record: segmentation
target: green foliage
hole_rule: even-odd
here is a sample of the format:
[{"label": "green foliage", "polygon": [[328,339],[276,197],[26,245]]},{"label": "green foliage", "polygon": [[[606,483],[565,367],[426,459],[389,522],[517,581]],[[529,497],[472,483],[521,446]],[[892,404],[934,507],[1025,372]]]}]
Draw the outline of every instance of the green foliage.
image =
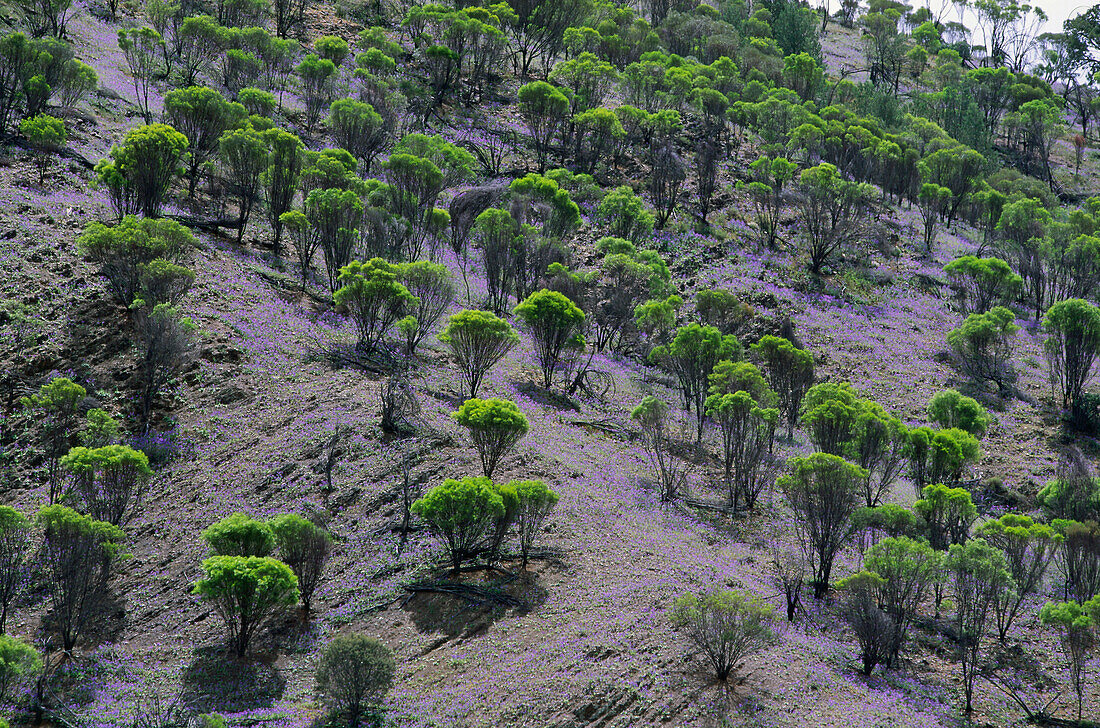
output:
[{"label": "green foliage", "polygon": [[755,212],[754,222],[759,242],[771,249],[775,248],[779,235],[780,216],[783,209],[783,193],[785,188],[795,177],[798,171],[797,165],[784,157],[771,157],[764,155],[749,165],[753,179],[747,186],[754,204]]},{"label": "green foliage", "polygon": [[762,361],[766,369],[771,387],[777,393],[779,406],[787,423],[788,439],[793,433],[793,427],[801,407],[803,398],[813,382],[814,376],[813,356],[810,352],[798,348],[787,339],[766,334],[751,348],[752,353]]},{"label": "green foliage", "polygon": [[338,67],[341,66],[349,54],[350,50],[346,41],[336,36],[327,35],[318,37],[314,41],[314,50],[319,57],[330,61]]},{"label": "green foliage", "polygon": [[394,250],[395,254],[402,253],[409,258],[419,257],[422,245],[432,226],[434,205],[445,184],[445,173],[431,159],[400,152],[391,155],[384,165],[389,183],[388,192],[390,211],[406,224],[406,233],[397,239],[407,250]]},{"label": "green foliage", "polygon": [[487,311],[471,310],[466,309],[452,315],[447,326],[439,336],[440,341],[449,346],[461,373],[470,397],[475,397],[484,375],[510,351],[519,341],[518,335],[508,322]]},{"label": "green foliage", "polygon": [[276,106],[276,99],[271,93],[262,89],[253,87],[246,87],[237,92],[237,102],[244,106],[249,115],[269,118],[274,114]]},{"label": "green foliage", "polygon": [[989,425],[990,419],[984,408],[974,399],[962,395],[954,389],[947,389],[936,393],[929,402],[927,410],[929,420],[944,429],[959,428],[978,438],[983,437]]},{"label": "green foliage", "polygon": [[509,201],[517,205],[522,212],[521,216],[527,224],[536,224],[541,235],[552,238],[564,238],[582,223],[579,206],[572,200],[570,192],[549,176],[530,173],[514,180],[510,183],[507,196]]},{"label": "green foliage", "polygon": [[515,491],[517,502],[514,517],[522,561],[522,568],[526,568],[531,547],[539,534],[546,519],[559,500],[559,496],[543,482],[538,480],[511,481],[508,485]]},{"label": "green foliage", "polygon": [[86,512],[95,519],[117,526],[122,525],[135,515],[135,511],[140,505],[152,472],[145,454],[124,445],[107,445],[99,448],[75,447],[61,459],[60,465],[71,474],[74,492]]},{"label": "green foliage", "polygon": [[122,544],[126,536],[121,529],[108,523],[97,520],[60,505],[50,505],[39,510],[35,520],[44,537],[41,555],[53,616],[52,627],[61,637],[63,650],[71,650],[90,625],[100,619],[104,593],[103,587],[114,561],[122,555]]},{"label": "green foliage", "polygon": [[164,40],[157,31],[148,27],[118,29],[118,45],[124,56],[132,76],[139,109],[143,115],[147,124],[151,122],[149,95],[149,88],[159,65],[159,58],[163,53]]},{"label": "green foliage", "polygon": [[519,111],[530,132],[538,162],[540,175],[546,168],[550,142],[569,113],[570,101],[560,89],[544,81],[535,81],[522,86],[518,92]]},{"label": "green foliage", "polygon": [[924,532],[925,525],[923,519],[910,509],[896,504],[888,503],[872,507],[862,507],[855,512],[852,519],[852,532],[861,532],[865,531],[880,532],[890,537],[899,537],[903,536],[915,538]]},{"label": "green foliage", "polygon": [[466,400],[460,408],[452,414],[457,423],[468,430],[472,441],[480,456],[485,477],[490,478],[502,456],[512,449],[519,440],[527,434],[529,427],[527,419],[513,402],[494,398],[488,400],[473,398]]},{"label": "green foliage", "polygon": [[[761,407],[773,407],[778,399],[776,393],[771,390],[758,367],[750,362],[724,360],[717,363],[708,377],[709,385],[708,393],[713,397],[743,391],[747,394]],[[741,352],[737,350],[734,355],[739,356]]]},{"label": "green foliage", "polygon": [[269,525],[278,546],[280,560],[291,568],[297,578],[303,607],[307,613],[310,609],[313,594],[320,581],[324,567],[330,557],[332,549],[332,538],[326,530],[311,521],[294,514],[286,514],[272,519]]},{"label": "green foliage", "polygon": [[19,638],[0,634],[0,701],[7,704],[9,700],[17,697],[16,693],[21,687],[29,685],[43,670],[43,662],[38,652],[31,646]]},{"label": "green foliage", "polygon": [[700,596],[690,594],[682,596],[674,602],[670,616],[674,627],[683,630],[694,647],[705,655],[717,678],[725,682],[744,658],[778,640],[771,626],[773,615],[771,607],[754,596],[731,590],[715,590]]},{"label": "green foliage", "polygon": [[144,267],[158,260],[173,262],[181,260],[195,243],[195,239],[188,229],[173,220],[158,220],[127,215],[117,225],[110,227],[97,222],[90,223],[77,241],[78,251],[100,266],[101,274],[106,277],[109,289],[119,304],[129,307],[140,293]]},{"label": "green foliage", "polygon": [[821,382],[809,388],[804,397],[801,408],[801,419],[811,441],[822,452],[843,456],[851,451],[851,445],[857,434],[857,425],[861,401],[848,383]]},{"label": "green foliage", "polygon": [[411,316],[416,322],[415,330],[406,337],[408,344],[408,354],[413,354],[417,345],[442,316],[454,301],[456,293],[451,274],[446,266],[428,261],[417,261],[399,265],[399,277],[401,282],[415,299],[415,304],[410,308]]},{"label": "green foliage", "polygon": [[468,477],[460,480],[448,479],[428,492],[412,504],[411,512],[426,522],[432,534],[444,542],[454,570],[459,572],[462,562],[471,558],[479,552],[484,538],[496,521],[505,515],[505,501],[488,477]]},{"label": "green foliage", "polygon": [[804,457],[793,457],[788,462],[788,472],[777,480],[777,486],[785,495],[790,506],[797,516],[795,527],[813,571],[814,597],[819,599],[825,596],[829,587],[829,581],[835,556],[846,543],[852,518],[857,508],[861,482],[869,476],[867,471],[832,454],[820,452]]},{"label": "green foliage", "polygon": [[38,150],[37,161],[40,172],[40,183],[44,182],[45,171],[49,160],[48,154],[59,151],[64,145],[67,139],[66,127],[63,121],[54,117],[42,114],[22,120],[19,127],[20,132],[34,148]]},{"label": "green foliage", "polygon": [[62,480],[60,476],[60,459],[68,452],[78,427],[77,407],[86,395],[85,388],[65,377],[57,377],[42,385],[37,393],[20,399],[20,405],[34,417],[36,436],[46,458],[50,503],[58,502],[62,495]]},{"label": "green foliage", "polygon": [[805,53],[818,63],[822,63],[822,51],[817,26],[818,22],[816,11],[793,2],[776,3],[780,8],[775,16],[772,26],[776,43],[786,56]]},{"label": "green foliage", "polygon": [[[348,285],[342,277],[345,273],[345,267],[355,265],[350,259],[358,238],[357,231],[362,220],[364,209],[360,194],[350,189],[328,188],[311,190],[305,199],[304,212],[324,259],[329,290],[334,294],[339,285]],[[355,270],[350,275],[350,281],[357,282]]]},{"label": "green foliage", "polygon": [[148,218],[158,217],[165,202],[173,180],[180,172],[180,165],[189,146],[188,138],[167,124],[151,124],[130,129],[122,144],[113,147],[109,159],[100,160],[95,169],[99,184],[107,190],[113,208],[120,217],[139,213]]},{"label": "green foliage", "polygon": [[[276,258],[280,257],[282,236],[284,224],[281,216],[291,210],[303,168],[305,146],[298,137],[280,129],[271,129],[264,134],[269,150],[270,165],[262,178],[267,204],[267,209],[275,238],[273,252]],[[308,268],[308,264],[303,267],[303,282]]]},{"label": "green foliage", "polygon": [[218,143],[219,155],[226,177],[228,190],[238,201],[238,229],[237,238],[238,244],[242,239],[253,207],[259,196],[261,175],[269,168],[268,146],[263,135],[248,124],[241,128],[227,131],[220,137]]},{"label": "green foliage", "polygon": [[186,88],[174,89],[164,95],[164,118],[188,139],[188,154],[187,163],[189,196],[193,196],[200,171],[217,153],[219,140],[226,131],[243,125],[248,110],[242,105],[229,102],[220,92],[208,87],[191,86]]},{"label": "green foliage", "polygon": [[799,177],[804,197],[799,212],[809,255],[809,268],[815,274],[820,274],[824,265],[836,254],[862,241],[865,219],[864,213],[872,194],[870,186],[849,181],[842,178],[836,166],[828,163],[822,163],[803,171]]},{"label": "green foliage", "polygon": [[610,110],[602,107],[584,111],[575,115],[572,120],[577,135],[576,154],[577,163],[585,172],[594,173],[600,161],[607,163],[618,157],[620,144],[626,135],[619,118]]},{"label": "green foliage", "polygon": [[84,430],[79,433],[79,439],[82,445],[89,448],[98,448],[115,443],[118,437],[120,423],[106,411],[98,408],[91,408],[86,414],[86,422]]},{"label": "green foliage", "polygon": [[[27,587],[27,579],[31,565],[32,546],[31,523],[22,513],[8,506],[0,506],[0,635],[4,634],[10,610]],[[0,700],[4,699],[3,693],[0,689]]]},{"label": "green foliage", "polygon": [[212,603],[226,625],[235,654],[239,657],[245,656],[252,639],[258,630],[270,622],[278,613],[281,608],[293,605],[298,601],[299,595],[296,576],[286,564],[269,557],[219,555],[206,558],[201,565],[205,576],[194,583],[193,593]]},{"label": "green foliage", "polygon": [[978,516],[969,492],[963,488],[951,488],[942,484],[937,483],[923,487],[923,497],[914,503],[914,510],[924,518],[928,528],[929,541],[932,547],[941,551],[947,550],[950,545],[965,543],[969,537],[970,527]]},{"label": "green foliage", "polygon": [[329,122],[335,140],[339,146],[345,149],[363,162],[365,169],[369,172],[373,160],[385,141],[386,137],[383,120],[371,105],[352,99],[339,99],[331,103],[330,109]]},{"label": "green foliage", "polygon": [[[720,374],[720,369],[730,361],[720,363],[711,376],[713,394],[707,397],[704,406],[706,414],[716,422],[722,435],[723,450],[721,455],[729,497],[730,506],[736,511],[742,502],[745,508],[752,509],[760,493],[772,483],[779,463],[773,454],[775,428],[779,418],[779,410],[772,408],[762,409],[758,401],[775,399],[775,395],[766,386],[758,371],[751,377],[723,376],[729,369],[755,367],[743,361],[733,364]],[[739,388],[729,393],[720,393],[735,386]],[[739,387],[746,382],[750,382],[747,390]],[[716,376],[721,382],[715,383]],[[755,389],[757,394],[750,393]]]},{"label": "green foliage", "polygon": [[645,209],[643,201],[628,187],[624,185],[616,188],[606,194],[597,209],[597,219],[607,225],[611,235],[627,239],[637,245],[654,230],[655,219],[652,213]]},{"label": "green foliage", "polygon": [[306,109],[305,125],[308,133],[313,129],[320,117],[322,110],[330,103],[335,92],[334,84],[338,74],[338,69],[332,60],[311,53],[305,56],[296,69],[301,80],[302,94]]},{"label": "green foliage", "polygon": [[138,271],[139,283],[138,293],[130,307],[131,309],[145,307],[152,309],[161,304],[176,306],[191,288],[195,279],[195,273],[188,268],[171,262],[162,258],[156,258],[146,263],[141,264]]},{"label": "green foliage", "polygon": [[1062,397],[1062,406],[1067,409],[1079,398],[1092,375],[1093,367],[1100,350],[1100,309],[1082,299],[1071,299],[1053,304],[1043,319],[1043,328],[1048,337],[1044,346],[1050,365],[1050,376],[1052,384],[1058,386]]},{"label": "green foliage", "polygon": [[1022,287],[1022,278],[1013,272],[1006,262],[998,258],[979,258],[972,256],[962,256],[947,264],[943,269],[954,285],[958,287],[962,294],[964,312],[984,313],[996,306],[1001,306],[1012,302],[1017,298]]},{"label": "green foliage", "polygon": [[648,300],[634,309],[634,321],[640,332],[647,337],[646,343],[655,347],[667,345],[670,336],[677,323],[678,312],[684,301],[680,296],[673,294],[663,300],[657,299]]},{"label": "green foliage", "polygon": [[952,222],[963,203],[969,200],[971,193],[978,189],[987,162],[979,152],[964,146],[959,146],[939,148],[927,155],[918,165],[922,183],[931,183],[949,189],[951,193],[951,201],[947,211],[947,223]]},{"label": "green foliage", "polygon": [[657,477],[663,502],[670,502],[676,498],[685,482],[686,470],[678,463],[671,450],[672,442],[669,430],[669,407],[667,403],[651,395],[646,395],[631,413],[631,418],[639,423],[645,450]]},{"label": "green foliage", "polygon": [[965,699],[965,709],[969,712],[972,708],[974,680],[980,655],[982,639],[994,601],[1004,592],[1015,589],[1013,580],[1007,569],[1004,556],[996,549],[980,538],[968,540],[965,544],[952,544],[945,560],[945,568],[951,578],[956,605],[954,624],[958,636],[957,651],[961,667]]},{"label": "green foliage", "polygon": [[1037,501],[1052,518],[1073,520],[1082,522],[1100,519],[1100,478],[1093,477],[1087,469],[1077,469],[1072,467],[1062,470],[1056,478],[1048,482],[1039,492],[1036,497]]},{"label": "green foliage", "polygon": [[202,537],[214,554],[221,556],[248,557],[268,557],[274,550],[277,543],[275,533],[270,525],[262,521],[254,519],[242,513],[236,513],[204,529]]},{"label": "green foliage", "polygon": [[884,539],[871,547],[864,560],[864,571],[861,575],[876,577],[868,580],[875,601],[889,618],[889,633],[881,643],[886,647],[881,656],[887,665],[894,665],[907,639],[908,630],[915,617],[929,586],[939,581],[941,577],[942,561],[940,555],[927,544],[904,537]]},{"label": "green foliage", "polygon": [[589,52],[583,52],[574,58],[556,63],[548,78],[551,82],[569,90],[570,107],[572,114],[578,114],[601,106],[613,84],[620,76],[612,65]]},{"label": "green foliage", "polygon": [[534,344],[536,359],[541,368],[543,387],[551,388],[554,374],[570,362],[573,355],[583,350],[585,343],[583,335],[585,320],[585,313],[560,292],[543,289],[533,293],[515,307],[514,314],[522,321]]},{"label": "green foliage", "polygon": [[924,226],[924,252],[927,257],[931,257],[934,250],[938,226],[940,222],[946,215],[951,203],[951,189],[932,183],[923,183],[917,199]]},{"label": "green foliage", "polygon": [[794,90],[804,101],[813,101],[824,88],[825,84],[824,72],[818,62],[813,56],[805,52],[787,55],[784,61],[783,78],[786,85]]},{"label": "green foliage", "polygon": [[1090,610],[1090,604],[1081,605],[1074,601],[1062,602],[1047,602],[1039,612],[1040,622],[1045,626],[1057,630],[1070,665],[1071,683],[1077,696],[1077,721],[1081,722],[1082,708],[1086,683],[1086,662],[1096,640],[1094,634],[1100,627],[1100,599],[1094,599],[1095,607]]},{"label": "green foliage", "polygon": [[735,335],[742,326],[751,319],[755,312],[752,307],[740,300],[733,292],[722,289],[705,289],[699,291],[696,296],[696,309],[704,325],[717,327],[725,335]]},{"label": "green foliage", "polygon": [[961,326],[948,332],[947,339],[959,367],[977,383],[994,382],[1001,394],[1005,394],[1015,381],[1016,376],[1012,361],[1015,335],[1019,329],[1012,311],[1002,306],[997,306],[986,313],[975,313],[968,316]]},{"label": "green foliage", "polygon": [[320,691],[325,694],[330,707],[335,713],[342,716],[349,726],[358,726],[362,716],[375,716],[379,713],[381,704],[395,677],[396,665],[392,651],[378,639],[360,634],[342,634],[335,637],[326,645],[317,669],[317,684]]},{"label": "green foliage", "polygon": [[679,328],[669,345],[656,347],[649,357],[672,373],[677,379],[685,408],[695,411],[697,426],[697,442],[701,440],[705,411],[705,401],[708,394],[709,378],[718,364],[725,360],[741,360],[744,350],[734,336],[725,336],[715,327],[692,323]]},{"label": "green foliage", "polygon": [[394,324],[411,308],[416,306],[418,301],[400,281],[400,268],[380,258],[374,258],[365,263],[354,261],[340,269],[339,283],[343,286],[334,292],[334,302],[339,306],[345,306],[356,323],[359,333],[359,346],[368,351],[377,348]]},{"label": "green foliage", "polygon": [[1018,613],[1025,597],[1038,591],[1050,563],[1063,540],[1063,536],[1047,525],[1034,522],[1029,516],[1009,513],[999,518],[985,522],[976,530],[976,535],[1001,550],[1005,557],[1008,570],[1016,585],[1016,590],[1006,592],[994,601],[994,609],[997,619],[999,638],[1004,641],[1010,628]]},{"label": "green foliage", "polygon": [[848,623],[860,647],[860,655],[863,666],[862,671],[864,675],[870,675],[878,664],[889,664],[897,645],[896,625],[892,617],[883,610],[878,601],[878,595],[885,587],[887,581],[878,575],[865,569],[839,581],[836,586],[843,598],[841,615]]}]

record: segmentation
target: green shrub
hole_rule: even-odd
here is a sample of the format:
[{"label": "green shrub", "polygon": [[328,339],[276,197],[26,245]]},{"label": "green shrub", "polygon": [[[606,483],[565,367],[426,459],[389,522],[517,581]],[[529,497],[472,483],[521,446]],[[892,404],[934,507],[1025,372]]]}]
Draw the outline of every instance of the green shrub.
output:
[{"label": "green shrub", "polygon": [[295,514],[287,514],[275,518],[269,524],[278,546],[280,559],[290,567],[297,577],[303,608],[309,612],[313,595],[320,582],[324,568],[331,555],[332,549],[332,538],[327,531],[314,523]]},{"label": "green shrub", "polygon": [[58,632],[64,650],[71,650],[90,625],[103,618],[102,612],[106,602],[107,591],[104,587],[113,562],[122,555],[121,548],[125,535],[121,529],[108,523],[96,520],[60,505],[43,507],[37,514],[37,523],[43,533],[42,562],[44,566],[52,611],[52,628]]},{"label": "green shrub", "polygon": [[15,697],[19,687],[30,684],[43,670],[43,663],[38,652],[24,641],[8,635],[0,634],[0,703],[6,704]]},{"label": "green shrub", "polygon": [[524,480],[514,481],[508,484],[515,491],[518,502],[514,519],[522,558],[522,567],[526,569],[529,553],[535,539],[541,531],[543,523],[559,500],[559,495],[538,480]]},{"label": "green shrub", "polygon": [[362,717],[378,717],[382,700],[392,684],[395,673],[395,662],[392,652],[381,642],[375,638],[356,634],[345,634],[333,638],[323,652],[317,671],[318,688],[326,696],[326,700],[333,712],[342,716],[350,728],[359,728]]},{"label": "green shrub", "polygon": [[271,557],[218,555],[205,559],[201,565],[205,576],[194,584],[193,593],[209,601],[225,622],[235,654],[239,657],[245,656],[252,639],[259,629],[267,625],[278,613],[280,608],[295,604],[299,597],[296,576],[287,565]]},{"label": "green shrub", "polygon": [[195,244],[195,239],[189,230],[173,220],[158,220],[127,215],[116,225],[110,227],[97,222],[90,222],[77,242],[78,251],[100,266],[101,273],[107,280],[109,290],[119,304],[129,307],[141,291],[143,272],[148,272],[144,267],[158,260],[177,262],[183,258]]},{"label": "green shrub", "polygon": [[410,509],[412,513],[425,521],[433,535],[443,541],[453,568],[457,574],[463,562],[473,557],[482,550],[485,537],[497,521],[505,516],[505,504],[502,496],[487,477],[468,477],[460,480],[449,479],[428,491],[424,496],[413,503]]},{"label": "green shrub", "polygon": [[533,340],[536,357],[541,369],[543,386],[550,389],[555,373],[568,361],[568,357],[584,349],[584,335],[585,313],[560,292],[544,289],[533,293],[515,307],[514,313],[522,322]]},{"label": "green shrub", "polygon": [[440,341],[449,346],[458,366],[470,398],[475,397],[485,374],[509,352],[519,341],[518,335],[508,322],[487,311],[473,310],[463,310],[451,316],[448,325],[439,336]]},{"label": "green shrub", "polygon": [[49,163],[49,155],[62,149],[67,139],[66,127],[63,121],[54,117],[43,114],[38,115],[24,120],[19,125],[20,132],[37,151],[36,161],[40,174],[40,184],[44,184],[45,178],[45,173]]},{"label": "green shrub", "polygon": [[94,518],[118,526],[130,520],[141,505],[152,472],[146,455],[125,445],[107,445],[99,448],[75,447],[61,459],[61,466],[71,474],[74,494],[86,512]]},{"label": "green shrub", "polygon": [[338,282],[343,286],[334,292],[334,301],[337,305],[346,307],[356,324],[359,334],[358,347],[368,351],[375,349],[381,344],[386,335],[410,307],[414,307],[419,302],[400,281],[400,268],[380,258],[375,258],[365,262],[354,261],[341,268]]},{"label": "green shrub", "polygon": [[[31,524],[23,514],[8,506],[0,506],[0,634],[4,634],[10,610],[27,586],[28,577],[31,564]],[[4,698],[0,694],[0,702]]]},{"label": "green shrub", "polygon": [[185,136],[166,124],[151,124],[130,130],[121,145],[113,146],[109,159],[101,160],[95,168],[99,184],[107,190],[112,205],[119,217],[139,213],[148,218],[159,217],[173,181],[181,173],[181,163],[190,143]]},{"label": "green shrub", "polygon": [[687,595],[678,598],[673,605],[671,617],[674,626],[683,630],[694,647],[705,655],[718,680],[725,682],[743,659],[776,641],[777,637],[771,626],[772,608],[755,597],[741,592],[729,590],[715,590],[701,596]]},{"label": "green shrub", "polygon": [[959,428],[979,438],[984,435],[989,425],[990,419],[985,409],[973,398],[967,397],[952,389],[938,391],[928,403],[928,417],[934,423],[945,429]]},{"label": "green shrub", "polygon": [[833,563],[837,554],[846,542],[852,519],[858,504],[860,483],[867,477],[867,471],[834,455],[820,452],[806,457],[795,457],[788,460],[789,473],[777,479],[777,485],[785,494],[789,504],[796,515],[796,530],[813,569],[814,598],[821,599],[828,591]]},{"label": "green shrub", "polygon": [[479,454],[485,477],[490,478],[500,460],[529,430],[528,420],[513,402],[494,398],[488,400],[472,398],[466,400],[460,408],[452,414],[457,423],[468,430],[472,441]]},{"label": "green shrub", "polygon": [[277,544],[276,537],[270,525],[241,513],[236,513],[202,530],[202,538],[216,555],[252,557],[267,557],[273,552]]}]

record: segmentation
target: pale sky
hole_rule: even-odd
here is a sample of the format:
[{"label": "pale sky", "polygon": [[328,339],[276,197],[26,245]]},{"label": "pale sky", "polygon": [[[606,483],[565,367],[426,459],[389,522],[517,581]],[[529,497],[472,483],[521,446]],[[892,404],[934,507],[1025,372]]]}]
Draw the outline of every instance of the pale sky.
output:
[{"label": "pale sky", "polygon": [[1100,0],[1094,0],[1090,2],[1079,0],[1031,0],[1031,4],[1041,7],[1049,17],[1045,32],[1060,32],[1063,23],[1067,18],[1078,14],[1087,9]]}]

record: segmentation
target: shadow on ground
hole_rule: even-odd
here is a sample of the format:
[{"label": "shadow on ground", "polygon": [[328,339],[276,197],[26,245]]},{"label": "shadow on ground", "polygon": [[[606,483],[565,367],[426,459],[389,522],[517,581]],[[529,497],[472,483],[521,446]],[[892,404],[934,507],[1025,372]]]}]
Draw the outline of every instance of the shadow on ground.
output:
[{"label": "shadow on ground", "polygon": [[263,659],[238,659],[228,655],[223,644],[193,650],[194,659],[182,674],[183,702],[194,711],[232,713],[272,707],[281,697],[286,685],[286,679],[273,664]]},{"label": "shadow on ground", "polygon": [[449,572],[417,583],[403,607],[419,631],[439,633],[449,638],[469,638],[487,629],[498,620],[509,615],[523,615],[537,608],[547,600],[548,592],[534,572],[523,572],[505,575],[496,570],[481,570],[474,572],[465,572],[457,577]]}]

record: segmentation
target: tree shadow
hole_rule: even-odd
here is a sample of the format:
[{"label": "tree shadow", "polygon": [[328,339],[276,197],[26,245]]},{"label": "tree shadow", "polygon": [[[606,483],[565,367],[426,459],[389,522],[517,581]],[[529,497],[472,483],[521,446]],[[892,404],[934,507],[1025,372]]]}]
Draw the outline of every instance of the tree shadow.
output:
[{"label": "tree shadow", "polygon": [[125,600],[113,590],[106,587],[99,598],[97,609],[100,618],[91,620],[83,636],[82,641],[87,648],[117,642],[127,623]]},{"label": "tree shadow", "polygon": [[446,639],[472,637],[486,630],[499,620],[509,615],[520,616],[535,610],[545,602],[549,592],[540,582],[539,575],[533,571],[518,572],[502,577],[498,570],[481,569],[475,572],[465,572],[458,578],[449,573],[410,586],[410,595],[401,606],[410,616],[417,630],[426,633],[439,633]]},{"label": "tree shadow", "polygon": [[[101,645],[117,642],[127,623],[124,599],[106,586],[102,586],[86,598],[85,609],[89,615],[83,627],[79,632],[78,645],[89,650]],[[43,615],[40,625],[43,638],[48,642],[55,639],[59,648],[61,644],[60,630],[56,613],[51,608]],[[30,596],[44,600],[49,598],[48,590],[42,589],[31,593]],[[27,604],[34,603],[27,600]]]},{"label": "tree shadow", "polygon": [[282,696],[286,685],[286,679],[274,665],[274,658],[240,659],[227,654],[223,645],[198,648],[193,651],[194,658],[181,675],[182,689],[182,701],[191,709],[198,712],[211,712],[216,711],[233,713],[272,707]]},{"label": "tree shadow", "polygon": [[548,390],[530,381],[515,384],[517,391],[539,404],[562,411],[570,411],[581,412],[581,406],[567,395],[552,390]]}]

